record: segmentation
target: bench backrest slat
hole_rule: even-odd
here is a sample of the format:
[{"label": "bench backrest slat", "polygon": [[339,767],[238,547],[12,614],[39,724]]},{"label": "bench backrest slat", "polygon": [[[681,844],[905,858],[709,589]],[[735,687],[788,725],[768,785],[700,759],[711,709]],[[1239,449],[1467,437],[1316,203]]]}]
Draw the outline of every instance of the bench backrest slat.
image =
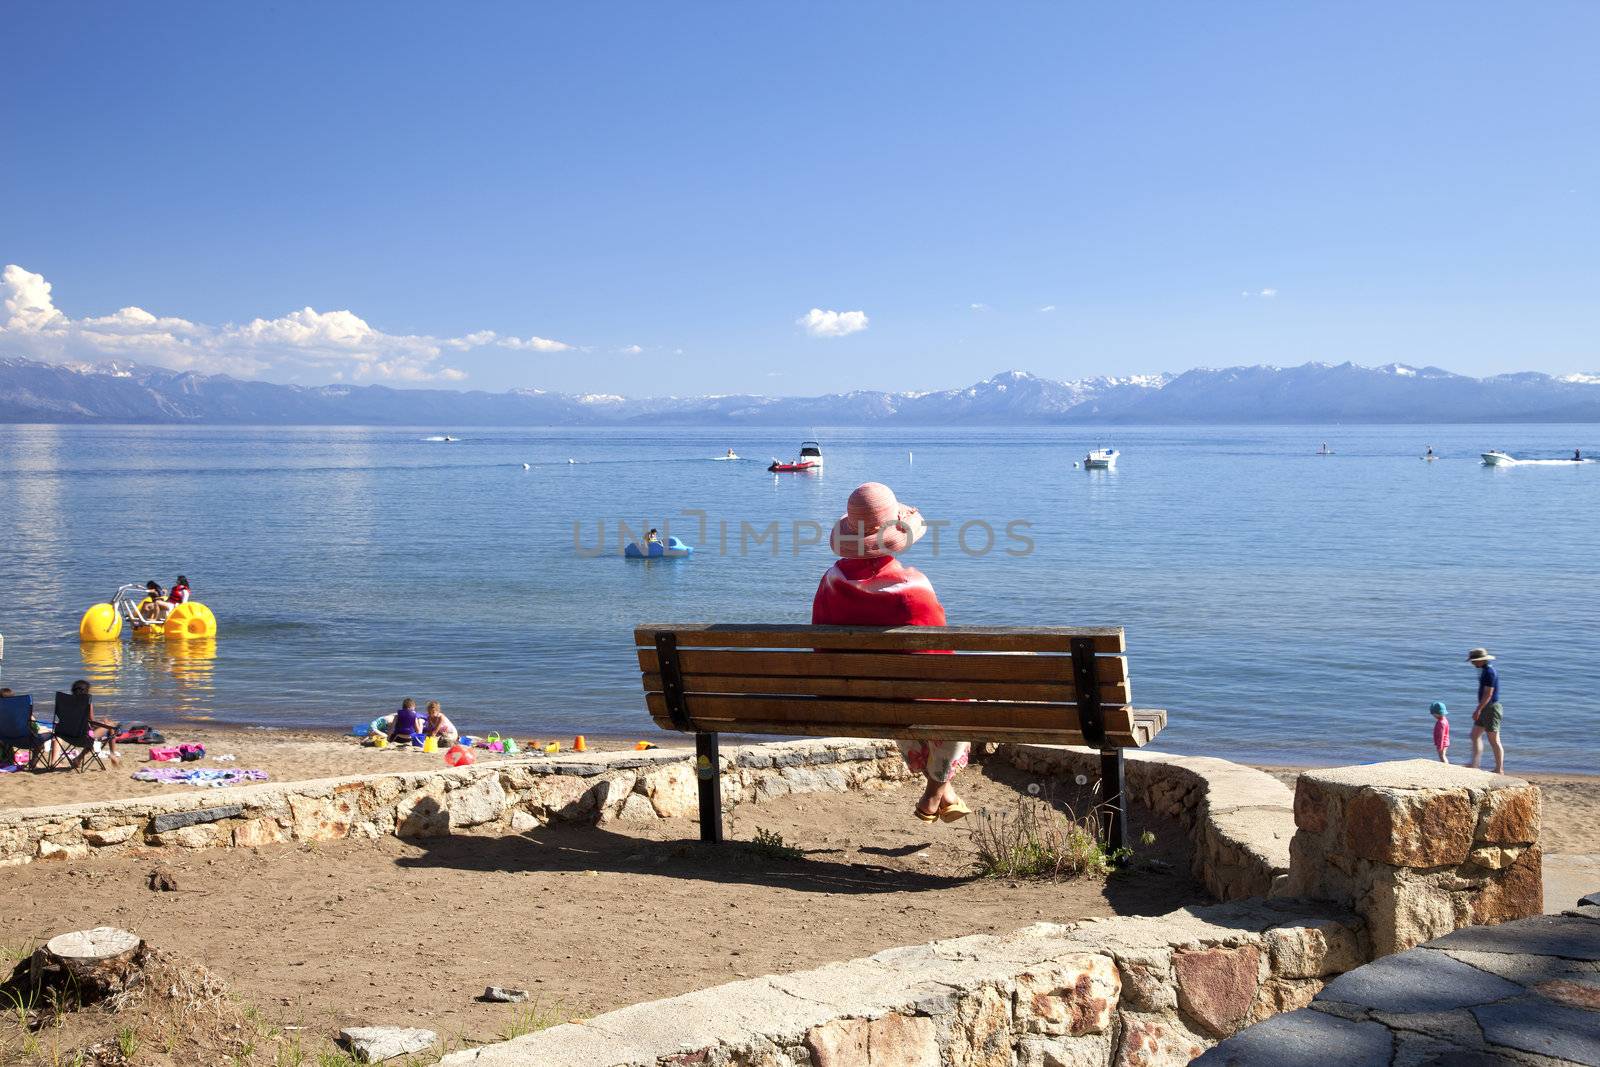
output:
[{"label": "bench backrest slat", "polygon": [[679,647],[848,649],[858,651],[949,650],[979,652],[1001,652],[1070,653],[1070,641],[1076,637],[1092,638],[1096,654],[1117,654],[1125,651],[1123,629],[1114,627],[1067,628],[1063,627],[871,627],[732,624],[646,624],[635,629],[636,645],[651,647],[656,633],[671,633]]}]

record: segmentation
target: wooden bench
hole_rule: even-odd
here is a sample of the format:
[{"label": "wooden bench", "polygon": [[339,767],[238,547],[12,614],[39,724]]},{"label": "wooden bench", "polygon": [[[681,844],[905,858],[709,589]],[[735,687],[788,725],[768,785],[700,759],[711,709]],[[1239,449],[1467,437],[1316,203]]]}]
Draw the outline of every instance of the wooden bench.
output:
[{"label": "wooden bench", "polygon": [[[637,627],[636,648],[649,714],[664,729],[695,734],[701,839],[710,843],[722,840],[718,737],[719,733],[1016,742],[1086,745],[1101,751],[1100,801],[1106,842],[1113,849],[1127,845],[1122,751],[1149,744],[1165,725],[1166,711],[1132,707],[1122,628],[875,627],[690,624]],[[942,650],[949,655],[907,655]]]}]

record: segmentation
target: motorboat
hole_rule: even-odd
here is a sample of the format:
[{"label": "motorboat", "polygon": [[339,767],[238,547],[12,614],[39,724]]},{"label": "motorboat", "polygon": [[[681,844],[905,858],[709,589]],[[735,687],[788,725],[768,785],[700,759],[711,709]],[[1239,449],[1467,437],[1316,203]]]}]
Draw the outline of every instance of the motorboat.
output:
[{"label": "motorboat", "polygon": [[694,549],[675,536],[670,536],[665,540],[649,540],[637,542],[630,542],[624,546],[623,554],[625,558],[633,559],[685,558],[693,554]]},{"label": "motorboat", "polygon": [[801,472],[821,469],[823,465],[823,457],[820,445],[817,441],[802,441],[798,458],[793,461],[781,461],[776,459],[766,468],[770,472]]},{"label": "motorboat", "polygon": [[1492,450],[1481,454],[1482,461],[1485,466],[1503,466],[1512,465],[1518,462],[1513,456],[1502,451]]},{"label": "motorboat", "polygon": [[1084,469],[1093,469],[1106,470],[1114,468],[1120,454],[1116,449],[1100,448],[1092,451],[1087,454],[1083,462]]}]

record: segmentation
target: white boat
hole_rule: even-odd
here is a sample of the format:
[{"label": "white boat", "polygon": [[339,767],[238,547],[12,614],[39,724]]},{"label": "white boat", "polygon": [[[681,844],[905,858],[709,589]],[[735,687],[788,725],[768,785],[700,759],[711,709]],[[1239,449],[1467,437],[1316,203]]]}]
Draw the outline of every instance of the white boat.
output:
[{"label": "white boat", "polygon": [[714,460],[723,461],[733,461],[741,458],[730,448],[726,454],[722,456],[713,457]]},{"label": "white boat", "polygon": [[1498,466],[1511,465],[1518,462],[1512,455],[1501,451],[1495,450],[1482,453],[1481,456],[1484,466]]},{"label": "white boat", "polygon": [[1085,469],[1099,469],[1103,470],[1115,467],[1119,454],[1118,450],[1106,448],[1100,448],[1087,453],[1083,463]]}]

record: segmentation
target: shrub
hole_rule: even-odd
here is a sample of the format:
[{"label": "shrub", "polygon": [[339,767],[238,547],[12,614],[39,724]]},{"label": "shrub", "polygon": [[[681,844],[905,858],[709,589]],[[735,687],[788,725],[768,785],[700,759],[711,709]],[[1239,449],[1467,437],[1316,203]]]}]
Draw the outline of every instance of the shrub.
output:
[{"label": "shrub", "polygon": [[977,852],[977,864],[982,876],[1031,879],[1054,879],[1107,874],[1124,855],[1108,853],[1100,843],[1101,820],[1094,811],[1080,817],[1070,808],[1063,814],[1046,801],[1032,798],[1021,798],[1014,811],[992,812],[985,810],[978,813],[972,833]]},{"label": "shrub", "polygon": [[787,842],[780,833],[762,829],[758,829],[748,846],[749,850],[758,857],[765,860],[782,860],[791,861],[803,858],[803,851],[796,846]]}]

